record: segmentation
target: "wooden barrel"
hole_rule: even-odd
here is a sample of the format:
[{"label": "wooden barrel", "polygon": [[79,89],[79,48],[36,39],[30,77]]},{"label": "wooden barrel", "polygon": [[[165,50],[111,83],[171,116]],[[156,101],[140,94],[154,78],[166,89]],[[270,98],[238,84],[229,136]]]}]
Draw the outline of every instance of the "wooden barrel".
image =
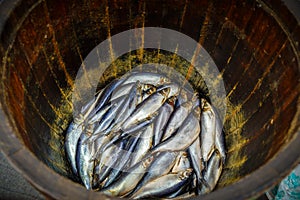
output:
[{"label": "wooden barrel", "polygon": [[[299,23],[286,6],[284,1],[277,0],[237,1],[210,1],[200,0],[180,1],[176,0],[164,1],[124,1],[91,1],[7,0],[0,3],[0,50],[1,60],[0,103],[1,148],[9,160],[35,187],[49,198],[60,199],[78,198],[105,199],[100,193],[88,191],[74,179],[65,155],[64,146],[65,131],[72,118],[72,91],[77,72],[83,60],[93,48],[109,37],[129,29],[145,27],[162,27],[178,31],[190,37],[203,46],[213,59],[219,70],[225,85],[227,106],[224,127],[226,134],[227,152],[228,158],[219,183],[215,191],[200,198],[203,199],[243,199],[257,196],[280,181],[299,161],[300,129],[299,83],[300,53],[299,41],[300,31]],[[144,50],[140,58],[133,53],[115,62],[116,70],[121,72],[113,75],[108,71],[105,80],[116,77],[128,69],[123,67],[135,63],[142,63],[146,60],[167,62],[171,55]],[[184,75],[189,72],[180,69],[185,63],[178,57],[177,70]],[[188,80],[197,88],[196,82],[192,78]]]}]

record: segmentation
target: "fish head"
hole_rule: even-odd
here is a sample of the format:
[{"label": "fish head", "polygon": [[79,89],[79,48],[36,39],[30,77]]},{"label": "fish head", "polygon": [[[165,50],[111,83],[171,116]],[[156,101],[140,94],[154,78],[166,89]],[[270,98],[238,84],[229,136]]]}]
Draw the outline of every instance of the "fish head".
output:
[{"label": "fish head", "polygon": [[155,88],[155,86],[151,84],[145,83],[143,85],[142,83],[142,88],[145,92],[146,91],[150,89]]},{"label": "fish head", "polygon": [[201,108],[203,111],[207,111],[212,109],[211,105],[210,105],[206,99],[202,98],[201,99]]},{"label": "fish head", "polygon": [[170,88],[167,87],[163,89],[158,92],[162,95],[166,98],[167,98],[170,92]]},{"label": "fish head", "polygon": [[175,106],[175,102],[177,98],[174,96],[171,97],[167,99],[167,103],[174,107]]},{"label": "fish head", "polygon": [[154,94],[152,93],[156,92],[157,88],[156,90],[156,86],[155,88],[154,86],[146,90],[146,93],[149,95]]},{"label": "fish head", "polygon": [[86,128],[86,132],[88,135],[92,135],[94,131],[95,124],[94,123],[92,124],[87,124]]},{"label": "fish head", "polygon": [[188,155],[189,154],[185,151],[180,151],[179,156],[182,157],[186,158]]},{"label": "fish head", "polygon": [[177,95],[180,93],[180,90],[184,89],[182,88],[177,84],[175,83],[169,83],[164,85],[163,84],[162,88],[170,88],[172,92],[172,94]]},{"label": "fish head", "polygon": [[180,172],[180,174],[179,178],[182,180],[186,179],[192,174],[193,170],[192,168],[189,168],[185,170]]},{"label": "fish head", "polygon": [[143,161],[143,167],[145,168],[149,167],[153,160],[154,160],[154,156],[152,155],[150,156]]},{"label": "fish head", "polygon": [[170,82],[169,79],[163,76],[159,78],[161,79],[160,80],[159,83],[162,84],[169,83]]},{"label": "fish head", "polygon": [[79,114],[75,116],[73,120],[75,124],[79,124],[83,122],[84,121],[84,117],[82,113],[79,113]]}]

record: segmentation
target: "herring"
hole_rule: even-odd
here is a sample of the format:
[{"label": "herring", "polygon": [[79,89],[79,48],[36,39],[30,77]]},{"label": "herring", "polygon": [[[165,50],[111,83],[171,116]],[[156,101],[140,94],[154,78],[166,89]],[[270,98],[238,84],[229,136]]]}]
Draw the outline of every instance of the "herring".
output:
[{"label": "herring", "polygon": [[124,151],[124,147],[126,144],[127,143],[123,142],[118,146],[116,145],[112,146],[104,151],[103,152],[100,156],[96,158],[98,164],[97,165],[97,169],[94,173],[96,176],[98,178],[93,180],[98,189],[102,187],[102,183],[107,177],[111,171],[113,166],[117,161],[119,157],[123,155]]},{"label": "herring", "polygon": [[88,139],[88,135],[85,132],[81,134],[81,135],[78,143],[76,155],[76,164],[78,171],[78,173],[84,185],[87,189],[91,189],[92,187],[92,176],[93,172],[94,162],[90,160],[91,152],[90,146],[86,143],[83,142]]},{"label": "herring", "polygon": [[189,114],[192,107],[192,103],[190,102],[185,102],[185,103],[181,105],[176,109],[175,110],[171,116],[168,122],[165,130],[163,136],[162,141],[164,141],[170,137],[182,124],[185,119],[188,115]]},{"label": "herring", "polygon": [[117,182],[112,183],[111,185],[100,191],[103,193],[112,196],[122,196],[134,189],[135,187],[142,178],[147,171],[146,171],[150,165],[153,161],[153,156],[149,157],[145,158],[147,159],[142,160],[127,171],[122,173],[120,177]]},{"label": "herring", "polygon": [[176,173],[187,169],[191,167],[190,162],[188,158],[187,152],[183,151],[180,151],[178,157],[177,155],[176,161],[172,169],[171,170],[172,173]]},{"label": "herring", "polygon": [[215,108],[214,111],[216,116],[215,135],[215,147],[218,151],[222,159],[222,163],[225,164],[226,160],[226,155],[225,142],[225,138],[224,133],[222,127],[222,123],[216,112]]},{"label": "herring", "polygon": [[162,197],[173,192],[178,190],[183,185],[184,185],[192,173],[193,170],[190,168],[183,171],[176,173],[171,173],[160,177],[150,182],[139,189],[131,198],[135,199],[151,197]]},{"label": "herring", "polygon": [[200,137],[198,137],[188,149],[188,153],[191,161],[191,164],[194,170],[196,177],[196,181],[197,193],[199,190],[199,188],[201,184],[203,181],[203,177],[202,173],[204,169],[204,166],[202,158],[200,142]]},{"label": "herring", "polygon": [[130,138],[128,139],[132,141],[128,144],[127,148],[129,149],[125,149],[125,150],[121,157],[119,157],[119,158],[113,167],[112,171],[107,178],[107,180],[103,186],[103,188],[104,188],[108,186],[114,182],[115,180],[120,174],[124,168],[128,161],[131,155],[134,150],[139,139],[139,134],[138,136],[133,138]]},{"label": "herring", "polygon": [[148,127],[143,130],[140,136],[140,140],[138,142],[136,149],[132,154],[130,159],[129,166],[132,166],[139,162],[143,157],[147,154],[151,147],[153,142],[153,124],[149,124]]},{"label": "herring", "polygon": [[99,96],[99,102],[95,108],[95,112],[96,112],[102,108],[107,102],[108,100],[111,96],[113,92],[118,86],[122,84],[124,80],[122,79],[117,79],[113,81],[107,86],[102,90],[104,91],[100,93],[102,94],[97,95]]},{"label": "herring", "polygon": [[[210,192],[217,182],[226,158],[224,135],[221,122],[218,117],[216,110],[204,99],[199,100],[198,92],[192,92],[181,86],[171,82],[163,75],[147,72],[134,72],[128,76],[124,76],[107,85],[102,91],[95,95],[96,99],[92,100],[82,107],[79,113],[70,125],[66,135],[66,142],[65,147],[74,175],[78,175],[87,189],[97,190],[111,196],[138,198],[150,197],[177,198]],[[183,182],[178,181],[174,177],[188,169],[193,170]],[[166,176],[173,177],[173,182],[165,179]],[[218,157],[220,164],[212,164]],[[203,135],[205,131],[212,134]],[[72,162],[71,155],[75,155]],[[145,187],[151,191],[146,192]],[[75,168],[71,165],[75,162]],[[212,120],[208,116],[213,116]]]},{"label": "herring", "polygon": [[216,152],[214,152],[211,157],[208,163],[208,166],[206,171],[204,174],[204,180],[206,184],[203,184],[201,190],[201,194],[205,194],[211,192],[215,187],[218,181],[222,171],[223,165],[222,166],[222,161],[220,155]]},{"label": "herring", "polygon": [[116,124],[114,127],[116,130],[119,126],[117,125],[121,123],[129,117],[136,107],[138,105],[136,104],[137,98],[137,93],[139,93],[141,89],[141,87],[140,82],[136,82],[132,88],[130,90],[127,96],[121,106],[118,108],[114,122]]},{"label": "herring", "polygon": [[110,101],[112,101],[122,96],[127,95],[132,88],[133,87],[134,87],[136,83],[132,82],[133,83],[123,84],[121,85],[114,90],[111,96]]},{"label": "herring", "polygon": [[151,153],[154,153],[162,151],[181,151],[187,149],[194,141],[199,135],[200,131],[200,126],[198,118],[197,119],[198,114],[195,112],[193,112],[197,110],[194,110],[194,111],[190,113],[188,117],[186,118],[182,124],[179,129],[173,137],[170,137],[166,140],[162,142],[151,150]]},{"label": "herring", "polygon": [[155,86],[171,82],[164,76],[159,74],[148,72],[142,72],[140,73],[134,73],[130,74],[128,78],[124,81],[124,84],[130,83],[143,80],[143,83],[155,85]]},{"label": "herring", "polygon": [[174,152],[166,151],[167,152],[162,152],[154,155],[154,160],[151,164],[151,165],[148,169],[146,174],[144,175],[142,180],[140,181],[136,187],[129,195],[130,196],[146,184],[156,179],[169,173],[169,172],[173,167],[175,163],[178,152]]},{"label": "herring", "polygon": [[96,104],[100,97],[102,93],[102,91],[100,91],[95,100],[92,104],[90,101],[87,105],[82,107],[81,112],[78,116],[75,116],[73,121],[70,124],[67,130],[67,132],[65,138],[65,149],[69,160],[71,165],[72,170],[74,174],[78,175],[78,171],[76,165],[76,154],[78,141],[84,129],[84,123],[90,114],[94,109],[96,105]]},{"label": "herring", "polygon": [[169,118],[171,115],[174,109],[174,102],[175,98],[171,98],[166,101],[158,111],[159,113],[154,122],[154,132],[153,136],[154,136],[153,146],[155,146],[159,144],[162,138],[164,130]]},{"label": "herring", "polygon": [[202,114],[201,115],[201,151],[203,159],[205,166],[207,166],[207,162],[211,156],[214,150],[215,140],[215,131],[216,119],[215,114],[211,106],[206,100],[202,98],[201,101]]},{"label": "herring", "polygon": [[158,110],[165,101],[166,99],[167,94],[169,93],[169,89],[167,87],[166,89],[159,91],[153,94],[146,99],[140,104],[137,107],[130,117],[126,120],[124,122],[122,125],[122,130],[125,130],[131,128],[135,124],[145,120],[146,119]]}]

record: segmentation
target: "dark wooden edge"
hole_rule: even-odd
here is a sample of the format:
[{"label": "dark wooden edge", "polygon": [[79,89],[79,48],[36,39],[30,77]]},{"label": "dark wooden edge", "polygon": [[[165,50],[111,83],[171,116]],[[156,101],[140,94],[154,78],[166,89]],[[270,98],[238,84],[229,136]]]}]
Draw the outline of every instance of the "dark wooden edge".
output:
[{"label": "dark wooden edge", "polygon": [[38,160],[36,156],[25,147],[14,134],[12,128],[3,111],[1,106],[0,111],[0,131],[1,138],[0,145],[1,149],[7,159],[14,168],[20,173],[32,184],[40,191],[50,197],[56,199],[70,199],[72,196],[72,199],[110,199],[105,196],[95,192],[90,192],[80,185],[56,173],[45,165],[45,164]]},{"label": "dark wooden edge", "polygon": [[[49,168],[35,157],[18,139],[15,135],[6,115],[0,104],[0,133],[1,137],[0,146],[2,151],[14,168],[18,171],[31,183],[39,190],[50,197],[56,199],[70,199],[71,197],[74,199],[110,199],[105,196],[95,192],[90,192],[80,185],[73,182],[59,175]],[[298,96],[298,101],[297,112],[293,119],[293,123],[289,130],[289,131],[295,134],[287,146],[283,147],[280,152],[267,163],[254,172],[235,183],[220,189],[207,195],[201,197],[201,199],[245,199],[258,196],[266,190],[278,182],[285,176],[299,163],[300,153],[299,149],[300,143],[300,129],[299,125],[300,117],[300,101]],[[0,6],[0,14],[4,9],[8,14],[20,0],[11,1],[3,1]],[[0,22],[0,33],[1,33],[8,15],[1,15]],[[3,94],[3,88],[1,88],[0,93]],[[298,66],[299,64],[299,57],[298,59]]]},{"label": "dark wooden edge", "polygon": [[1,36],[2,30],[4,26],[6,21],[16,5],[20,3],[19,2],[22,0],[13,0],[15,1],[11,0],[11,1],[6,0],[2,0],[2,1],[0,0],[0,36]]}]

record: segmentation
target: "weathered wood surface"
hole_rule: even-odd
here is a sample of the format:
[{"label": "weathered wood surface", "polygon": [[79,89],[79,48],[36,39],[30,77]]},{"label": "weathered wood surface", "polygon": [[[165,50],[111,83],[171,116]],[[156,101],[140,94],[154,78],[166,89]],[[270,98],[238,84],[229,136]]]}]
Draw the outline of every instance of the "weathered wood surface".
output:
[{"label": "weathered wood surface", "polygon": [[[278,161],[280,153],[295,158],[300,154],[291,150],[295,138],[299,136],[299,40],[300,26],[279,0],[271,1],[220,2],[214,1],[163,1],[159,3],[155,1],[76,1],[72,2],[62,1],[31,1],[21,1],[10,15],[1,33],[0,53],[2,58],[1,74],[1,104],[16,134],[28,149],[36,155],[38,159],[65,177],[71,177],[68,164],[64,158],[64,131],[71,119],[71,92],[77,71],[85,57],[95,46],[108,37],[130,28],[156,26],[173,29],[188,35],[203,45],[214,60],[222,75],[227,93],[228,107],[225,124],[228,158],[219,186],[222,193],[230,185],[256,171],[266,164],[268,169],[274,167],[270,160],[272,158]],[[279,180],[280,176],[287,173],[289,169],[284,169],[288,164],[293,165],[293,160],[281,164],[274,174],[267,174],[262,187],[267,187]],[[177,69],[186,76],[189,70]],[[284,145],[291,146],[289,151],[283,151]],[[263,188],[256,188],[254,193],[261,192]],[[189,80],[195,85],[193,77]],[[66,189],[74,185],[65,185]],[[248,187],[242,185],[234,187]]]}]

